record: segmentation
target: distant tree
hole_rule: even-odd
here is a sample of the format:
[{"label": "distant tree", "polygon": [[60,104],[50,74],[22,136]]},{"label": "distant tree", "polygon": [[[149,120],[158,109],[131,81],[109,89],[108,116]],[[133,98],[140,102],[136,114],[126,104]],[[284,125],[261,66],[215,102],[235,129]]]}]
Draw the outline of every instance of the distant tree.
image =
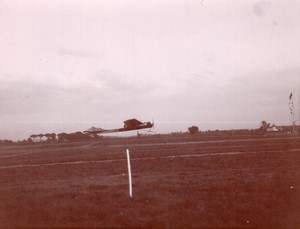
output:
[{"label": "distant tree", "polygon": [[38,137],[36,136],[38,135],[33,134],[29,137],[34,138]]},{"label": "distant tree", "polygon": [[6,140],[0,140],[0,144],[6,145],[13,144],[13,141],[5,139]]},{"label": "distant tree", "polygon": [[58,141],[66,141],[67,139],[67,134],[65,133],[59,133],[58,135],[57,133]]},{"label": "distant tree", "polygon": [[55,133],[49,134],[51,133],[48,133],[43,136],[47,137],[47,141],[55,141],[56,139],[56,134]]},{"label": "distant tree", "polygon": [[51,141],[52,139],[52,134],[48,133],[43,136],[47,137],[47,141]]},{"label": "distant tree", "polygon": [[54,133],[51,134],[51,139],[52,141],[56,141],[56,134]]},{"label": "distant tree", "polygon": [[44,137],[44,134],[39,134],[36,136],[40,138],[40,142],[41,142],[41,138]]},{"label": "distant tree", "polygon": [[71,141],[84,140],[91,138],[87,135],[81,132],[74,132],[76,133],[71,133],[67,135],[67,140]]},{"label": "distant tree", "polygon": [[261,122],[259,130],[266,131],[267,131],[268,128],[271,127],[271,124],[265,121],[261,121]]},{"label": "distant tree", "polygon": [[188,132],[191,134],[195,134],[199,132],[199,128],[196,126],[192,126],[188,128]]},{"label": "distant tree", "polygon": [[33,134],[29,136],[31,137],[28,138],[28,142],[33,142],[37,136],[38,135]]}]

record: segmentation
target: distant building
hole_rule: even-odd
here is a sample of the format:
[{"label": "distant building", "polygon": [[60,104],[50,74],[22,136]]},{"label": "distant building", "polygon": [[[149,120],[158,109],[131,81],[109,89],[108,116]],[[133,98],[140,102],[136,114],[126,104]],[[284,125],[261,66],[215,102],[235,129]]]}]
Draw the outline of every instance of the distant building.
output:
[{"label": "distant building", "polygon": [[279,130],[279,128],[274,125],[271,127],[269,127],[267,128],[267,132],[278,132]]}]

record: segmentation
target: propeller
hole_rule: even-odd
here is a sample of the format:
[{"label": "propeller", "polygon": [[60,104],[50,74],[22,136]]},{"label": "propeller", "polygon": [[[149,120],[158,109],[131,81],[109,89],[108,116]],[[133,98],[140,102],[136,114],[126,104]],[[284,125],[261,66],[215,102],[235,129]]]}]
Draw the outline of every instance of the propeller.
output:
[{"label": "propeller", "polygon": [[149,132],[153,132],[155,130],[154,125],[155,127],[154,123],[154,120],[152,118],[152,124],[153,124],[151,128],[150,127]]}]

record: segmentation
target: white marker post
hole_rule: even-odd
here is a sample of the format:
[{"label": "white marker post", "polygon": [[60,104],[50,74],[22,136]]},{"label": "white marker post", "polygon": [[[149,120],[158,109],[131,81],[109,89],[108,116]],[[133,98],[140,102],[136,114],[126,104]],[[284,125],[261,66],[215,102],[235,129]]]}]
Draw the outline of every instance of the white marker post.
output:
[{"label": "white marker post", "polygon": [[130,160],[129,149],[126,149],[127,157],[128,170],[129,184],[129,195],[131,199],[132,197],[132,184],[131,169]]}]

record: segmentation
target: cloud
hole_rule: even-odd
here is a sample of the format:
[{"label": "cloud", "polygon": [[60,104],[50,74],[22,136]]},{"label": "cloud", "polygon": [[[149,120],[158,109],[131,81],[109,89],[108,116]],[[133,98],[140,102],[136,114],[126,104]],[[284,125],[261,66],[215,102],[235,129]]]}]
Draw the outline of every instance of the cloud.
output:
[{"label": "cloud", "polygon": [[63,48],[59,48],[57,52],[59,55],[71,57],[75,57],[90,58],[95,58],[99,57],[99,54],[95,52],[84,50],[79,49]]},{"label": "cloud", "polygon": [[150,79],[146,81],[142,78],[137,78],[128,76],[124,74],[118,73],[108,70],[103,70],[93,76],[89,78],[89,83],[92,87],[96,88],[104,94],[108,95],[122,98],[133,97],[139,97],[151,94],[158,90],[160,88]]},{"label": "cloud", "polygon": [[[1,111],[0,117],[3,123],[10,123],[16,125],[19,123],[31,123],[34,125],[41,122],[48,123],[49,127],[54,126],[66,126],[70,123],[83,122],[87,122],[91,123],[97,120],[101,120],[101,124],[115,120],[122,120],[131,117],[142,117],[150,107],[155,108],[157,99],[158,87],[153,84],[121,74],[108,70],[98,73],[93,77],[84,81],[79,85],[58,84],[54,82],[43,82],[35,80],[2,80],[0,85]],[[87,127],[92,124],[86,124]]]},{"label": "cloud", "polygon": [[260,17],[265,15],[267,10],[268,10],[269,6],[270,6],[270,2],[263,0],[261,0],[257,2],[253,5],[253,10],[256,15]]},{"label": "cloud", "polygon": [[53,109],[53,102],[59,100],[59,98],[63,97],[64,89],[56,86],[39,83],[32,81],[9,81],[1,80],[0,93],[1,101],[3,108],[2,115],[14,114],[37,113],[44,112],[42,111],[48,112]]}]

